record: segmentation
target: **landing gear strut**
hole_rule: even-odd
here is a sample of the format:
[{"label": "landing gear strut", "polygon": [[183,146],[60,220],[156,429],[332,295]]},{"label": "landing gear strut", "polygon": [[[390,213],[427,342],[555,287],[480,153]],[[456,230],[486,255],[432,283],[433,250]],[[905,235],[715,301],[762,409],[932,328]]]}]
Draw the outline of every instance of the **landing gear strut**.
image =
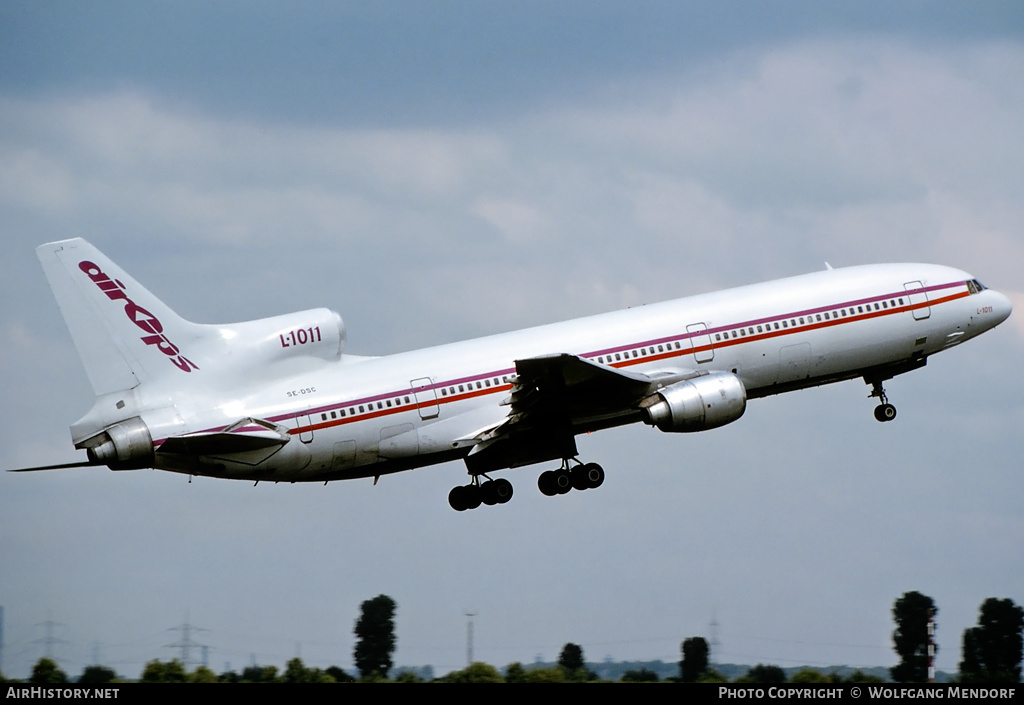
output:
[{"label": "landing gear strut", "polygon": [[[605,478],[605,473],[602,467],[595,463],[584,464],[574,458],[563,460],[562,466],[559,470],[546,471],[539,476],[538,483],[539,490],[546,496],[553,496],[557,494],[567,494],[571,489],[581,490],[597,488],[602,484]],[[570,467],[570,460],[576,463],[575,467]]]},{"label": "landing gear strut", "polygon": [[873,386],[873,390],[869,396],[879,398],[880,403],[874,410],[874,417],[880,422],[887,422],[893,420],[896,416],[897,412],[895,406],[889,403],[886,396],[885,391],[880,381],[872,382]]},{"label": "landing gear strut", "polygon": [[513,494],[513,488],[510,482],[504,478],[495,480],[488,479],[481,484],[479,476],[474,476],[470,484],[453,488],[450,492],[448,498],[450,506],[457,511],[461,511],[478,508],[482,504],[490,505],[503,504],[509,501]]}]

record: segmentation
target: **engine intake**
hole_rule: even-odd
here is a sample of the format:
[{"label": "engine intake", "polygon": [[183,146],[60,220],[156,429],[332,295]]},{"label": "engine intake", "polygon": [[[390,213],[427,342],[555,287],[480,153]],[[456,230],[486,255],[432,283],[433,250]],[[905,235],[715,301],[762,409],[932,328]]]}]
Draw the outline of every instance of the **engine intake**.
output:
[{"label": "engine intake", "polygon": [[746,393],[742,382],[734,373],[712,372],[704,376],[670,385],[644,400],[641,406],[644,423],[656,426],[663,432],[696,432],[723,426],[740,418],[745,411]]}]

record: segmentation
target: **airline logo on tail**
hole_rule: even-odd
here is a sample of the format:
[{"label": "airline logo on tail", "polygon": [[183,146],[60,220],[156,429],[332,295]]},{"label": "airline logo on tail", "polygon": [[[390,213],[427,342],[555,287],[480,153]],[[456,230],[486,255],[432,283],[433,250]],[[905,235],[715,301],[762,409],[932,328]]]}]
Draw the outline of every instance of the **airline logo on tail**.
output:
[{"label": "airline logo on tail", "polygon": [[187,358],[179,354],[180,350],[163,333],[163,327],[160,321],[151,313],[137,304],[128,297],[123,284],[119,281],[113,280],[94,263],[89,261],[81,261],[78,266],[101,290],[111,301],[123,300],[125,314],[135,325],[148,334],[139,338],[147,345],[155,345],[159,351],[168,356],[173,365],[187,373],[199,368]]}]

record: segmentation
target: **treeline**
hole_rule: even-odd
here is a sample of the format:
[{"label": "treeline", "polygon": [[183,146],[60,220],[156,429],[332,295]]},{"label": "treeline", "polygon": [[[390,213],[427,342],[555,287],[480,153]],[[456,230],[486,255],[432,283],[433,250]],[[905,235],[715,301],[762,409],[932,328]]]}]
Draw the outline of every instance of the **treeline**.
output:
[{"label": "treeline", "polygon": [[[429,679],[412,670],[401,669],[392,678],[375,672],[360,678],[334,665],[324,669],[306,666],[300,658],[292,658],[281,671],[275,666],[250,666],[240,672],[230,671],[218,674],[201,664],[190,671],[178,660],[164,661],[154,660],[147,663],[137,679],[118,676],[112,668],[99,665],[87,666],[74,682],[85,684],[100,684],[134,682],[159,683],[309,683],[376,682],[419,683],[431,682],[452,683],[552,683],[615,682],[682,682],[681,677],[660,678],[657,672],[647,668],[628,669],[616,680],[600,677],[592,668],[599,668],[598,664],[584,665],[572,669],[562,663],[545,667],[525,666],[517,661],[500,670],[489,664],[479,662],[441,677]],[[836,673],[825,674],[813,669],[800,670],[787,679],[783,670],[776,666],[757,665],[739,678],[731,680],[710,668],[700,675],[698,682],[727,683],[882,683],[881,678],[857,671],[844,678]],[[42,658],[37,662],[27,683],[35,685],[64,684],[73,681],[52,659]],[[15,682],[6,680],[0,674],[0,682]],[[579,647],[568,643],[567,647]]]},{"label": "treeline", "polygon": [[[141,682],[264,682],[287,683],[377,682],[614,682],[599,675],[585,663],[582,646],[566,643],[555,666],[525,666],[518,662],[509,664],[501,671],[489,664],[478,662],[439,678],[429,678],[412,670],[401,670],[392,677],[392,656],[396,647],[394,616],[397,606],[391,597],[380,595],[361,604],[361,614],[353,626],[356,639],[353,656],[358,676],[333,665],[325,669],[307,667],[298,657],[289,661],[282,672],[275,666],[250,666],[239,673],[231,671],[219,674],[202,665],[189,672],[180,661],[149,661],[137,680]],[[978,625],[964,631],[958,682],[969,683],[1019,683],[1024,646],[1024,610],[1008,599],[988,598],[981,604]],[[932,598],[910,591],[895,601],[892,612],[896,627],[891,637],[900,662],[888,671],[894,682],[925,682],[934,677],[934,658],[938,648],[933,635],[937,609]],[[882,683],[883,678],[857,670],[846,676],[805,668],[789,675],[779,666],[759,664],[731,680],[711,666],[709,645],[702,636],[683,640],[677,674],[663,679],[670,682],[779,684],[784,683]],[[68,683],[69,678],[52,659],[43,658],[36,664],[29,682],[33,684]],[[118,682],[118,675],[106,666],[87,666],[76,682],[94,684]],[[642,667],[624,671],[616,682],[656,682],[662,679],[655,671]]]}]

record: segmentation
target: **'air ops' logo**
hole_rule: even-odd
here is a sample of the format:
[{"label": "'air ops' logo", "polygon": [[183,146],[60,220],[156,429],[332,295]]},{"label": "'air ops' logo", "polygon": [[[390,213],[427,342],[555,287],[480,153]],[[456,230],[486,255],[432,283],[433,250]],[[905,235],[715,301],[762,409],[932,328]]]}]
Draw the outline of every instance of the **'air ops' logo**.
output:
[{"label": "'air ops' logo", "polygon": [[157,318],[145,309],[139,306],[128,297],[121,282],[112,279],[101,270],[99,266],[89,261],[81,261],[79,267],[106,295],[110,299],[115,301],[120,300],[124,301],[124,312],[131,321],[147,334],[140,338],[145,344],[155,346],[161,352],[166,355],[173,365],[185,372],[199,369],[195,364],[180,354],[180,350],[163,335],[163,326]]}]

